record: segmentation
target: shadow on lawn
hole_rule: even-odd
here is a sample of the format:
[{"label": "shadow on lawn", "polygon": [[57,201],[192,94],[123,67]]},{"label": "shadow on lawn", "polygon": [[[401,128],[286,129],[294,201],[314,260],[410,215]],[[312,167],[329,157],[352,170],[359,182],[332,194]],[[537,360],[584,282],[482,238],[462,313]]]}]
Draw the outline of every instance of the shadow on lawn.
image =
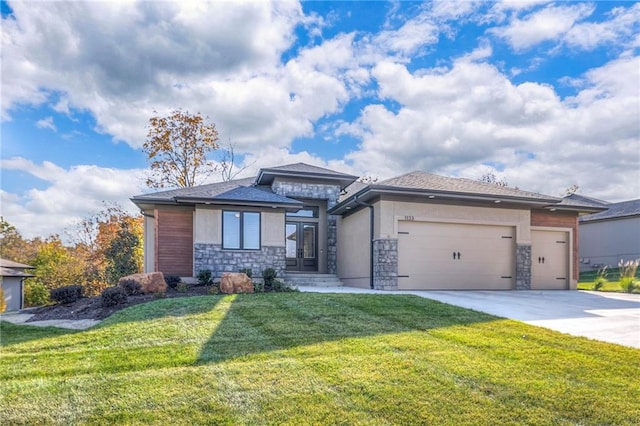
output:
[{"label": "shadow on lawn", "polygon": [[211,363],[253,354],[351,338],[415,331],[427,331],[431,329],[496,320],[494,316],[449,305],[411,295],[360,295],[338,294],[283,293],[275,294],[238,295],[226,309],[226,314],[200,352],[196,363]]}]

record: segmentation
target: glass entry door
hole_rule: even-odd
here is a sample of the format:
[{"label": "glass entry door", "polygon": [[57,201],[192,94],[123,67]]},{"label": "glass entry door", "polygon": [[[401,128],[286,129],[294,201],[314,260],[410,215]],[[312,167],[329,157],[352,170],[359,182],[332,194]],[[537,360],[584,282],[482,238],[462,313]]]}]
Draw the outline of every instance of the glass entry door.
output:
[{"label": "glass entry door", "polygon": [[318,271],[317,250],[317,230],[318,228],[316,223],[295,222],[286,222],[286,264],[287,270],[296,271]]}]

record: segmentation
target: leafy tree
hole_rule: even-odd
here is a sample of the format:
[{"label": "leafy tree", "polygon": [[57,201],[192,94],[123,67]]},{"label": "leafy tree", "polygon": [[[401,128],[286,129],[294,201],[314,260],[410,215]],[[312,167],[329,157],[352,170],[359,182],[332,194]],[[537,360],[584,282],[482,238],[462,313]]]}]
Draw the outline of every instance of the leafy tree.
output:
[{"label": "leafy tree", "polygon": [[166,117],[155,116],[150,118],[148,134],[143,149],[150,164],[151,171],[146,183],[150,188],[177,187],[191,187],[199,184],[217,170],[215,163],[207,158],[208,154],[218,148],[218,133],[213,123],[208,123],[208,117],[203,117],[200,113],[192,114],[178,109],[173,111]]},{"label": "leafy tree", "polygon": [[107,281],[113,285],[117,284],[119,278],[141,271],[141,265],[136,255],[136,250],[140,245],[141,239],[131,230],[126,222],[121,222],[120,227],[115,238],[111,242],[110,247],[105,251],[105,256],[108,263],[106,270]]},{"label": "leafy tree", "polygon": [[74,250],[63,245],[58,235],[54,235],[43,241],[38,239],[32,242],[39,245],[37,254],[30,264],[36,268],[34,272],[35,278],[27,279],[40,283],[49,290],[72,284],[80,284],[84,282],[84,263],[77,256]]},{"label": "leafy tree", "polygon": [[0,217],[0,257],[10,260],[22,263],[27,263],[32,254],[29,242],[23,238],[17,229],[2,217]]}]

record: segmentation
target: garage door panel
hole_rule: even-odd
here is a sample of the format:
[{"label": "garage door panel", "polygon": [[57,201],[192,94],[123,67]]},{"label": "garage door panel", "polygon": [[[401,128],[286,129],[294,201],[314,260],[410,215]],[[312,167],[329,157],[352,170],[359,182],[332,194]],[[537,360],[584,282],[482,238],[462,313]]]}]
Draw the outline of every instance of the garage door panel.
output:
[{"label": "garage door panel", "polygon": [[569,288],[569,271],[568,264],[569,242],[569,234],[565,231],[532,230],[532,289],[541,290],[565,290]]},{"label": "garage door panel", "polygon": [[514,268],[514,231],[512,227],[400,221],[399,225],[398,246],[398,267],[399,277],[398,284],[400,289],[509,289],[513,287]]}]

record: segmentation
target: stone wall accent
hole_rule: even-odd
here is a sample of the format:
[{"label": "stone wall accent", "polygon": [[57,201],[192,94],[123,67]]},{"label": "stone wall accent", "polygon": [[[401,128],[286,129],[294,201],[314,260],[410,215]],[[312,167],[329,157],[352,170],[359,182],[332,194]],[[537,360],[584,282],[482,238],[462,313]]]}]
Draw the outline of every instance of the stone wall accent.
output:
[{"label": "stone wall accent", "polygon": [[[294,198],[305,198],[312,199],[327,200],[327,208],[329,209],[337,204],[340,192],[340,186],[327,184],[275,180],[272,185],[273,192],[283,196]],[[327,272],[330,274],[336,274],[337,268],[337,217],[334,215],[327,215]]]},{"label": "stone wall accent", "polygon": [[276,270],[279,278],[284,278],[286,266],[286,252],[285,247],[273,246],[264,246],[259,250],[223,250],[221,245],[196,243],[194,246],[194,256],[195,274],[197,275],[200,270],[210,269],[215,277],[221,277],[224,272],[237,272],[241,269],[247,268],[252,269],[252,278],[261,278],[263,269],[272,268]]},{"label": "stone wall accent", "polygon": [[531,290],[531,244],[518,244],[516,248],[516,277],[515,290]]},{"label": "stone wall accent", "polygon": [[381,290],[398,290],[398,239],[388,239],[377,239],[373,241],[373,277],[374,289]]}]

